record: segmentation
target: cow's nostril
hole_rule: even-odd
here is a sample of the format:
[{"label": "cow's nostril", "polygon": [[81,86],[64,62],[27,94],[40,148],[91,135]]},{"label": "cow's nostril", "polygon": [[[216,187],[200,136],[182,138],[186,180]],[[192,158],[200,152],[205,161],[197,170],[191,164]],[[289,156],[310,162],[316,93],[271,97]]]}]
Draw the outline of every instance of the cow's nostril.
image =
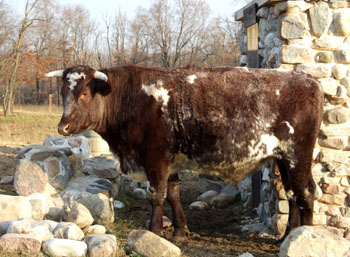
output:
[{"label": "cow's nostril", "polygon": [[69,127],[69,124],[66,124],[63,129],[64,132],[67,133],[68,133],[70,125]]},{"label": "cow's nostril", "polygon": [[67,135],[71,134],[69,132],[70,125],[68,124],[59,124],[58,127],[58,132],[62,135]]}]

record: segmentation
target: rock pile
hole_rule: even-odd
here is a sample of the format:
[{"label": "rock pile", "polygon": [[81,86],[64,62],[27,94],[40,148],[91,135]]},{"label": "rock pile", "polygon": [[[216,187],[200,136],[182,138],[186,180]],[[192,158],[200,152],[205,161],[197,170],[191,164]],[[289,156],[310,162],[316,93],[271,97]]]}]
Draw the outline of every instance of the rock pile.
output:
[{"label": "rock pile", "polygon": [[[42,145],[33,145],[23,148],[18,155],[19,159],[14,177],[10,176],[1,178],[0,183],[5,184],[13,183],[17,196],[7,195],[0,195],[0,247],[8,251],[24,251],[34,255],[42,251],[50,256],[119,256],[122,252],[114,235],[106,234],[106,226],[114,221],[114,208],[123,208],[123,203],[113,200],[113,197],[117,197],[120,190],[129,192],[137,198],[146,198],[150,182],[138,183],[119,173],[119,164],[110,158],[100,157],[89,158],[89,144],[86,138],[81,136],[67,138],[55,137],[48,137]],[[141,244],[144,249],[153,247]],[[157,238],[156,234],[151,237]],[[173,245],[168,241],[169,246]],[[171,220],[167,224],[171,224]]]}]

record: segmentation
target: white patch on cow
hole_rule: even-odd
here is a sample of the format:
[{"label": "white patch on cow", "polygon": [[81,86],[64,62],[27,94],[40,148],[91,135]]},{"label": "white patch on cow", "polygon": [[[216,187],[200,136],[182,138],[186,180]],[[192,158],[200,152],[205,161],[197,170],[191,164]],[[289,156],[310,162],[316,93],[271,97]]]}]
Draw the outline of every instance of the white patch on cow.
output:
[{"label": "white patch on cow", "polygon": [[70,83],[69,87],[72,91],[77,84],[77,80],[78,80],[82,78],[86,79],[86,74],[82,72],[78,73],[79,72],[75,72],[73,73],[69,73],[67,74],[67,78]]},{"label": "white patch on cow", "polygon": [[261,160],[263,157],[272,156],[273,154],[274,149],[279,145],[279,139],[272,135],[266,134],[262,134],[264,135],[261,135],[258,141],[252,140],[250,141],[248,149],[249,151],[249,156],[248,156],[250,160]]},{"label": "white patch on cow", "polygon": [[289,129],[289,133],[292,134],[294,134],[294,129],[290,124],[288,121],[284,121],[281,123],[285,123]]},{"label": "white patch on cow", "polygon": [[[169,99],[170,98],[168,93],[170,92],[164,88],[163,87],[158,85],[158,81],[156,86],[156,84],[152,84],[148,86],[142,85],[142,90],[149,96],[155,97],[156,101],[163,101],[163,106],[167,106]],[[161,84],[163,83],[162,81]]]},{"label": "white patch on cow", "polygon": [[267,128],[271,128],[271,125],[268,123],[266,123],[265,127]]},{"label": "white patch on cow", "polygon": [[276,96],[280,96],[280,91],[278,90],[276,90]]},{"label": "white patch on cow", "polygon": [[195,80],[197,79],[197,75],[195,74],[188,76],[186,79],[188,83],[193,84],[194,84]]}]

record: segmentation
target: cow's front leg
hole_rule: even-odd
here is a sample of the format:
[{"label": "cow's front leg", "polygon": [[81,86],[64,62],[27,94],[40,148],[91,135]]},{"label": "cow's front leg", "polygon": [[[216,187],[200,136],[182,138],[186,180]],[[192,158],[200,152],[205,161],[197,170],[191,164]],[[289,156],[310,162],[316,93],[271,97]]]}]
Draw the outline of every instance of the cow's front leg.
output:
[{"label": "cow's front leg", "polygon": [[154,169],[150,170],[154,172],[152,176],[149,176],[151,185],[154,189],[154,191],[150,193],[149,198],[152,208],[152,215],[149,230],[159,235],[160,235],[163,227],[163,207],[164,201],[167,195],[167,184],[168,176],[167,165],[166,168],[162,167],[156,173]]}]

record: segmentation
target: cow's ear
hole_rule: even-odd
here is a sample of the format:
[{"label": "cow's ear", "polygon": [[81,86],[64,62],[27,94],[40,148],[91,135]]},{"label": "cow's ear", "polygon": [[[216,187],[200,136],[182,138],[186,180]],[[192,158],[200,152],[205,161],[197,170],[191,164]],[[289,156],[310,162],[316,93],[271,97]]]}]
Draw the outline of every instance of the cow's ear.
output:
[{"label": "cow's ear", "polygon": [[111,86],[106,82],[102,80],[97,79],[93,79],[93,88],[94,92],[102,95],[105,96],[111,93]]}]

